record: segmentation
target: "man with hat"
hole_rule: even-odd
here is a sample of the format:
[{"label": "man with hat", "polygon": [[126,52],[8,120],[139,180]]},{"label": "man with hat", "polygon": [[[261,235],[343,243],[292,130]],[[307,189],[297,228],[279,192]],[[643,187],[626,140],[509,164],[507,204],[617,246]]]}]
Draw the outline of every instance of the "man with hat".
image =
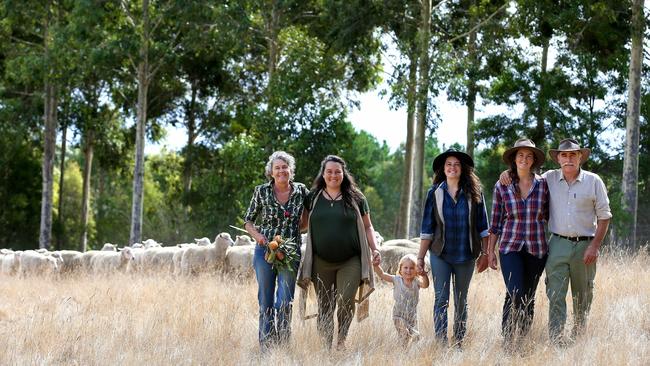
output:
[{"label": "man with hat", "polygon": [[579,335],[584,328],[593,297],[593,283],[596,272],[596,263],[600,247],[605,236],[612,215],[605,185],[598,175],[581,169],[581,165],[587,160],[590,154],[590,149],[580,147],[575,139],[564,139],[559,144],[558,149],[549,149],[549,156],[560,165],[560,169],[548,171],[542,176],[547,179],[550,195],[550,210],[549,229],[551,236],[549,243],[549,256],[546,264],[547,294],[549,301],[549,334],[553,342],[562,342],[561,337],[566,319],[566,294],[570,280],[573,303],[574,319],[573,336]]}]

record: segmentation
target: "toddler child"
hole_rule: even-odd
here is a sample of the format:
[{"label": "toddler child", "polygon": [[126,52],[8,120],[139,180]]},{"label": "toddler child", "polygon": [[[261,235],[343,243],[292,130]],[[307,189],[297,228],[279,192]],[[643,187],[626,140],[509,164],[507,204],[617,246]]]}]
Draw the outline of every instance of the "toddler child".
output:
[{"label": "toddler child", "polygon": [[375,271],[382,280],[393,284],[393,296],[395,301],[393,309],[393,320],[401,342],[405,347],[412,340],[419,340],[419,333],[417,329],[417,306],[419,299],[419,289],[429,287],[429,280],[426,273],[418,275],[417,270],[416,257],[412,254],[407,254],[399,260],[397,275],[391,275],[384,272],[380,265],[374,265]]}]

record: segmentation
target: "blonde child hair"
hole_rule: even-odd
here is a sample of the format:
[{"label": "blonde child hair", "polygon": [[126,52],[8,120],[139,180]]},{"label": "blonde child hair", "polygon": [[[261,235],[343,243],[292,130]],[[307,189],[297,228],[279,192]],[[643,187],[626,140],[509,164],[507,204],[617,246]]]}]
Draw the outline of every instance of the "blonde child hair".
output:
[{"label": "blonde child hair", "polygon": [[396,274],[402,276],[401,272],[402,266],[406,261],[411,261],[415,267],[416,265],[417,267],[417,259],[415,255],[413,254],[407,254],[403,256],[399,259],[398,266],[396,273]]}]

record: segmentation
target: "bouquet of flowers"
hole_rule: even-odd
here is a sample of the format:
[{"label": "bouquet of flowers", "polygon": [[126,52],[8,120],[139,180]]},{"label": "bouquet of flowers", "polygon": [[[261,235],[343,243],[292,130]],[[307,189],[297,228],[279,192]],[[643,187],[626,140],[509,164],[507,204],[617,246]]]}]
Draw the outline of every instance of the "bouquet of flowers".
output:
[{"label": "bouquet of flowers", "polygon": [[299,257],[297,246],[291,239],[283,239],[280,235],[276,235],[266,246],[265,260],[270,264],[271,264],[276,271],[284,269],[294,272],[295,270],[295,264]]}]

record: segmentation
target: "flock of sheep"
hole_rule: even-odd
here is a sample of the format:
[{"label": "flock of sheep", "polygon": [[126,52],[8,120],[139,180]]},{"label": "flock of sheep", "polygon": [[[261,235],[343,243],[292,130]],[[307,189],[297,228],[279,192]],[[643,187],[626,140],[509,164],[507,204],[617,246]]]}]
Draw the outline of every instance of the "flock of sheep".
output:
[{"label": "flock of sheep", "polygon": [[[194,275],[202,273],[216,273],[220,271],[237,276],[245,277],[253,274],[253,259],[255,243],[249,236],[242,235],[233,240],[229,233],[220,233],[212,243],[208,238],[195,239],[195,243],[178,244],[174,246],[163,246],[152,239],[119,249],[115,244],[106,243],[101,250],[92,250],[85,252],[67,250],[57,251],[37,250],[15,251],[8,249],[0,249],[0,270],[3,275],[24,277],[35,276],[57,276],[65,274],[82,273],[93,275],[109,275],[116,272],[127,273],[169,274],[177,277]],[[400,239],[383,242],[382,236],[376,233],[376,241],[382,256],[382,265],[385,271],[395,272],[399,259],[406,254],[417,254],[419,243],[415,240]]]}]

